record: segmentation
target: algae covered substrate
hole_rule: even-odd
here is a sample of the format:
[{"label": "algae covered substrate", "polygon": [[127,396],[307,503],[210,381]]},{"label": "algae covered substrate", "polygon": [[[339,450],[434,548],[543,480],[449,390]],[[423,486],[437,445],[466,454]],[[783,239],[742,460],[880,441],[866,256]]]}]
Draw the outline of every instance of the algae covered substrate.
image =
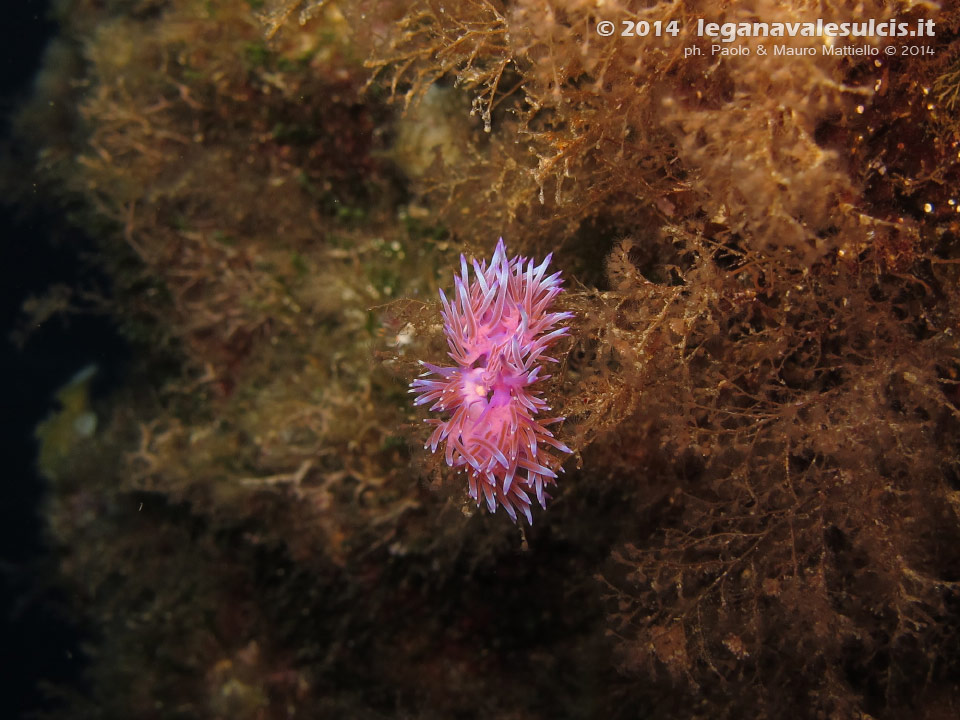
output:
[{"label": "algae covered substrate", "polygon": [[36,410],[14,418],[29,465],[12,474],[11,517],[35,501],[41,526],[29,563],[17,561],[19,607],[57,609],[71,670],[39,664],[30,702],[42,718],[953,718],[960,715],[960,123],[960,10],[951,2],[456,0],[52,0],[52,36],[36,74],[11,103],[2,159],[5,202],[22,221],[7,243],[10,253],[9,382]]}]

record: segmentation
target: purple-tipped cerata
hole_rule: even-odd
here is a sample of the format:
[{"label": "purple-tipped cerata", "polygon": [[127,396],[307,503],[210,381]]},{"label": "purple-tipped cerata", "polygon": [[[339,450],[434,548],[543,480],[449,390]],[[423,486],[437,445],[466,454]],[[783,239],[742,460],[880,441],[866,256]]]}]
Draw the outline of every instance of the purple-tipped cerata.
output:
[{"label": "purple-tipped cerata", "polygon": [[461,254],[461,275],[455,278],[455,291],[452,301],[440,290],[444,328],[455,366],[443,367],[423,362],[426,372],[411,383],[411,392],[417,394],[415,405],[431,404],[430,410],[443,413],[445,418],[425,420],[436,427],[425,447],[434,452],[443,444],[447,465],[467,472],[470,496],[480,505],[482,499],[491,513],[501,504],[515,522],[518,509],[531,524],[531,495],[544,507],[547,496],[544,486],[555,483],[561,460],[552,451],[571,453],[569,447],[558,441],[546,427],[564,418],[536,419],[537,414],[550,409],[532,385],[550,376],[540,374],[544,361],[557,362],[544,353],[569,330],[557,324],[572,317],[572,312],[550,312],[551,303],[561,291],[561,272],[546,275],[552,253],[539,264],[519,256],[509,260],[501,237],[490,263],[473,261],[473,281],[465,258]]}]

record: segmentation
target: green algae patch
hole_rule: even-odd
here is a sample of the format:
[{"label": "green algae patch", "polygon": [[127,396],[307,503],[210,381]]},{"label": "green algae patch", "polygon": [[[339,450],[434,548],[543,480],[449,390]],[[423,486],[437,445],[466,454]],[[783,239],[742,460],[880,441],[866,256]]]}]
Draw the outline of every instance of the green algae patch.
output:
[{"label": "green algae patch", "polygon": [[96,366],[89,366],[80,371],[66,384],[56,392],[55,399],[59,407],[37,426],[34,432],[39,444],[37,463],[38,468],[43,476],[51,480],[61,477],[68,471],[72,455],[79,444],[89,442],[96,431],[98,419],[90,404],[90,385],[96,373]]}]

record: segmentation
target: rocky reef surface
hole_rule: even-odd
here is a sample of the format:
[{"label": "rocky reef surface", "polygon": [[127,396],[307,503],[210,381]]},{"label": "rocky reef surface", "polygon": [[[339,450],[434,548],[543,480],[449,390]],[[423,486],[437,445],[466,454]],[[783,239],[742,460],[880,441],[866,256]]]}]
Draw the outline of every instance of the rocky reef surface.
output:
[{"label": "rocky reef surface", "polygon": [[[61,393],[64,408],[38,429],[49,544],[86,636],[83,682],[54,690],[65,718],[846,718],[956,718],[960,707],[960,18],[956,3],[506,0],[58,0],[59,29],[6,159],[30,179],[29,194],[96,240],[96,271],[111,279],[110,291],[58,287],[25,303],[22,333],[72,306],[111,315],[136,353],[127,379],[110,397],[90,399],[84,374]],[[563,422],[550,428],[571,452],[552,500],[529,528],[475,506],[464,479],[423,448],[431,432],[406,390],[423,361],[446,357],[437,287],[449,293],[461,255],[488,259],[499,237],[525,257],[551,256],[567,282],[556,311],[573,314],[542,394]],[[930,37],[738,36],[729,43],[697,33],[709,23],[850,23],[870,19],[936,26]]]}]

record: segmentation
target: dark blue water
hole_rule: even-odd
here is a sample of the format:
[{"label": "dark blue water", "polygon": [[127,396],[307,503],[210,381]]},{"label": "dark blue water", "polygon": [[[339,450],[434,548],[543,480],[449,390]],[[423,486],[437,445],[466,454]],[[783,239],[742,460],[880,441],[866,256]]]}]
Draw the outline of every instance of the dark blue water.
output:
[{"label": "dark blue water", "polygon": [[[102,377],[111,378],[122,361],[124,349],[107,318],[71,317],[67,323],[54,318],[36,330],[21,350],[10,341],[10,331],[23,323],[20,307],[25,299],[56,283],[76,284],[87,271],[76,253],[93,247],[79,232],[68,228],[54,207],[31,205],[8,196],[0,199],[0,314],[0,374],[3,394],[0,400],[0,433],[3,463],[0,484],[0,712],[3,718],[19,718],[50,705],[37,684],[42,681],[72,681],[82,668],[78,631],[63,608],[68,607],[56,583],[56,555],[45,545],[40,512],[44,486],[34,469],[35,450],[33,427],[52,410],[52,394],[86,363],[98,363],[106,369]],[[3,4],[3,41],[0,45],[0,136],[9,148],[9,116],[29,94],[47,42],[57,27],[48,17],[48,0],[20,0]],[[4,178],[3,186],[22,181],[27,178]]]}]

